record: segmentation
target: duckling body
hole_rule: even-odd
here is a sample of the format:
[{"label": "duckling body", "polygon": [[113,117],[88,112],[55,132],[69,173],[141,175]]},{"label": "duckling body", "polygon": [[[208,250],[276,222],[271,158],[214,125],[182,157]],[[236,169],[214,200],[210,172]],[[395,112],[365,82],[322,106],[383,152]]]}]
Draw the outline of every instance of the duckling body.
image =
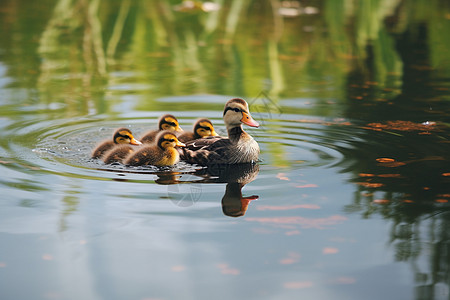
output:
[{"label": "duckling body", "polygon": [[248,105],[245,100],[239,98],[235,98],[228,101],[225,105],[223,116],[225,124],[227,128],[228,138],[215,136],[208,137],[191,141],[186,143],[186,147],[182,149],[181,159],[191,163],[202,165],[219,164],[227,164],[250,163],[258,161],[260,150],[258,143],[247,133],[242,129],[242,124],[258,128],[259,124],[249,115]]},{"label": "duckling body", "polygon": [[185,145],[179,141],[173,132],[166,130],[159,133],[156,138],[156,143],[152,145],[145,146],[133,153],[127,156],[124,161],[124,164],[132,166],[152,165],[157,166],[170,166],[175,164],[179,162],[179,154],[175,147],[184,147]]},{"label": "duckling body", "polygon": [[91,155],[92,158],[99,158],[103,156],[107,151],[120,144],[124,144],[139,145],[141,144],[141,142],[135,139],[132,134],[130,130],[126,128],[119,128],[114,132],[112,140],[108,140],[101,143],[94,149]]},{"label": "duckling body", "polygon": [[209,136],[218,136],[218,135],[215,131],[211,121],[209,119],[203,118],[196,121],[192,132],[185,132],[179,135],[178,138],[181,142],[185,143],[196,139],[203,138]]},{"label": "duckling body", "polygon": [[112,148],[104,153],[102,157],[102,159],[106,164],[110,164],[116,162],[121,162],[129,155],[134,151],[132,147],[130,145],[126,144],[121,144],[123,145],[116,145]]},{"label": "duckling body", "polygon": [[176,117],[170,114],[167,114],[160,117],[158,124],[158,129],[149,131],[142,136],[141,141],[144,143],[151,144],[149,143],[155,142],[154,141],[156,137],[161,131],[166,130],[177,132],[181,132],[183,131],[179,125],[179,123]]}]

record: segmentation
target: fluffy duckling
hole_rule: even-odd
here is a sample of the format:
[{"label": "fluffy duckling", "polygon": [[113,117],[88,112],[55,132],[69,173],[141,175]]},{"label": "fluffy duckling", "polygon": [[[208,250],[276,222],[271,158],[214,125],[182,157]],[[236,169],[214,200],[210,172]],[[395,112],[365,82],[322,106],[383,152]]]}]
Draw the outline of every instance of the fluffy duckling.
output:
[{"label": "fluffy duckling", "polygon": [[134,152],[134,150],[130,145],[126,144],[120,144],[115,146],[111,149],[107,151],[103,154],[102,159],[106,164],[110,164],[116,162],[121,162],[129,155]]},{"label": "fluffy duckling", "polygon": [[186,143],[186,147],[182,149],[181,159],[191,163],[202,165],[219,164],[228,164],[249,163],[256,162],[259,157],[260,149],[258,143],[247,133],[242,129],[242,123],[252,127],[258,127],[259,125],[250,115],[247,102],[240,98],[233,98],[226,103],[224,108],[223,115],[224,122],[226,126],[228,134],[228,138],[222,137],[208,137],[192,141]]},{"label": "fluffy duckling", "polygon": [[144,147],[126,157],[124,161],[124,164],[132,166],[152,165],[157,166],[170,166],[178,163],[179,159],[179,154],[175,147],[183,147],[186,145],[180,142],[179,142],[176,136],[172,131],[164,130],[157,135],[155,144]]},{"label": "fluffy duckling", "polygon": [[146,133],[140,140],[144,143],[151,143],[153,142],[160,131],[165,130],[173,131],[177,132],[181,132],[183,131],[181,127],[180,128],[179,123],[176,117],[170,114],[166,114],[166,115],[161,116],[158,123],[158,129],[156,130],[152,130]]},{"label": "fluffy duckling", "polygon": [[193,132],[185,132],[178,136],[179,140],[184,143],[193,140],[209,136],[218,136],[218,135],[215,131],[212,123],[209,119],[203,118],[198,120],[197,120],[194,125]]},{"label": "fluffy duckling", "polygon": [[96,147],[93,151],[91,155],[92,158],[98,158],[102,157],[105,153],[106,152],[111,149],[115,146],[121,144],[134,145],[138,145],[142,144],[142,143],[134,138],[130,130],[126,128],[119,128],[114,132],[112,140],[108,140],[103,142]]}]

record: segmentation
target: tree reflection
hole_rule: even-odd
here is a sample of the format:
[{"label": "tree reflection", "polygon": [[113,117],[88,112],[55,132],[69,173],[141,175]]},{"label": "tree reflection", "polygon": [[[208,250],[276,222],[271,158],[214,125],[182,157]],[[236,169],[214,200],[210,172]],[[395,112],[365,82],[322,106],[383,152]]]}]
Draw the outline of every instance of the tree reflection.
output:
[{"label": "tree reflection", "polygon": [[450,176],[450,133],[444,111],[448,111],[448,102],[443,100],[443,91],[434,85],[428,41],[429,27],[421,23],[413,25],[401,35],[393,36],[397,53],[403,64],[401,80],[402,84],[396,95],[380,100],[380,95],[387,92],[375,86],[368,86],[366,82],[376,82],[377,70],[371,68],[380,57],[372,56],[368,57],[363,67],[354,69],[348,76],[349,83],[348,96],[351,100],[346,112],[348,118],[365,120],[354,133],[354,138],[347,142],[349,146],[341,150],[346,155],[344,172],[354,173],[352,181],[358,186],[353,202],[344,208],[350,212],[358,212],[367,218],[374,214],[379,214],[392,221],[390,242],[395,248],[397,261],[409,261],[415,274],[416,288],[416,299],[434,299],[448,297],[450,280],[450,236],[448,232],[450,216]]}]

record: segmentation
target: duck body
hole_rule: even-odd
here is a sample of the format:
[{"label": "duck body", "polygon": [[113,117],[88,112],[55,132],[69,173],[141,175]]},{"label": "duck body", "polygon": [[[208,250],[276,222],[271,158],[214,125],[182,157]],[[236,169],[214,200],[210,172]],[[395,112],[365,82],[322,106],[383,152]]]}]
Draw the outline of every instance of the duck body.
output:
[{"label": "duck body", "polygon": [[145,146],[135,152],[128,155],[124,160],[124,164],[132,166],[154,165],[155,166],[170,166],[175,164],[179,162],[180,157],[178,152],[174,147],[181,147],[185,146],[183,143],[179,142],[177,138],[173,132],[165,130],[165,131],[160,132],[157,136],[154,144]]},{"label": "duck body", "polygon": [[254,127],[260,126],[250,115],[248,111],[248,106],[244,99],[235,98],[228,101],[225,106],[223,115],[228,134],[228,138],[215,136],[198,139],[186,143],[186,147],[182,149],[182,153],[181,158],[190,163],[202,165],[221,164],[230,164],[251,163],[258,162],[260,150],[258,143],[247,133],[242,129],[242,123]]},{"label": "duck body", "polygon": [[120,144],[136,145],[140,145],[141,143],[140,141],[136,140],[133,136],[131,132],[128,128],[119,128],[114,132],[112,140],[108,140],[101,143],[94,149],[91,155],[92,158],[99,158],[103,157],[104,154],[116,146]]},{"label": "duck body", "polygon": [[209,136],[218,136],[218,135],[215,131],[211,121],[209,119],[203,118],[198,120],[194,123],[193,131],[191,132],[184,132],[179,135],[178,138],[181,142],[185,143],[196,139],[203,138]]},{"label": "duck body", "polygon": [[153,143],[155,141],[156,137],[161,131],[166,130],[177,132],[181,132],[183,131],[179,125],[179,123],[176,117],[170,114],[166,114],[162,116],[161,116],[158,123],[158,129],[149,131],[142,136],[140,140],[144,143],[149,144]]},{"label": "duck body", "polygon": [[186,148],[183,148],[182,159],[190,163],[202,165],[217,164],[230,164],[249,163],[258,162],[260,150],[258,143],[240,127],[237,127],[232,129],[229,133],[230,138],[222,137],[208,137],[192,141],[186,143]]}]

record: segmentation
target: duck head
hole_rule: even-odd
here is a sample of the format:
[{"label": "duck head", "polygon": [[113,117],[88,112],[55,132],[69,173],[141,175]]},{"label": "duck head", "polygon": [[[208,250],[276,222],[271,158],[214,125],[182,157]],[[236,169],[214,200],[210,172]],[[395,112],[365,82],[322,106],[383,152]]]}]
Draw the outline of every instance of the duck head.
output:
[{"label": "duck head", "polygon": [[178,146],[179,147],[185,147],[186,145],[178,140],[176,136],[173,132],[166,130],[157,135],[157,145],[162,149],[173,148]]},{"label": "duck head", "polygon": [[183,131],[181,127],[180,128],[179,123],[176,117],[170,114],[166,114],[161,117],[159,121],[159,129],[162,130],[167,130],[180,132]]},{"label": "duck head", "polygon": [[194,126],[194,133],[202,138],[204,137],[211,136],[218,136],[218,135],[215,131],[213,126],[210,120],[206,119],[201,119],[197,121]]},{"label": "duck head", "polygon": [[142,143],[134,138],[130,130],[126,128],[119,128],[119,129],[115,131],[113,138],[114,143],[117,144],[124,144],[141,145]]},{"label": "duck head", "polygon": [[232,127],[240,126],[242,123],[252,127],[259,127],[259,124],[251,116],[249,112],[248,105],[246,101],[240,98],[233,98],[226,103],[223,114],[224,121],[227,127],[227,128]]}]

